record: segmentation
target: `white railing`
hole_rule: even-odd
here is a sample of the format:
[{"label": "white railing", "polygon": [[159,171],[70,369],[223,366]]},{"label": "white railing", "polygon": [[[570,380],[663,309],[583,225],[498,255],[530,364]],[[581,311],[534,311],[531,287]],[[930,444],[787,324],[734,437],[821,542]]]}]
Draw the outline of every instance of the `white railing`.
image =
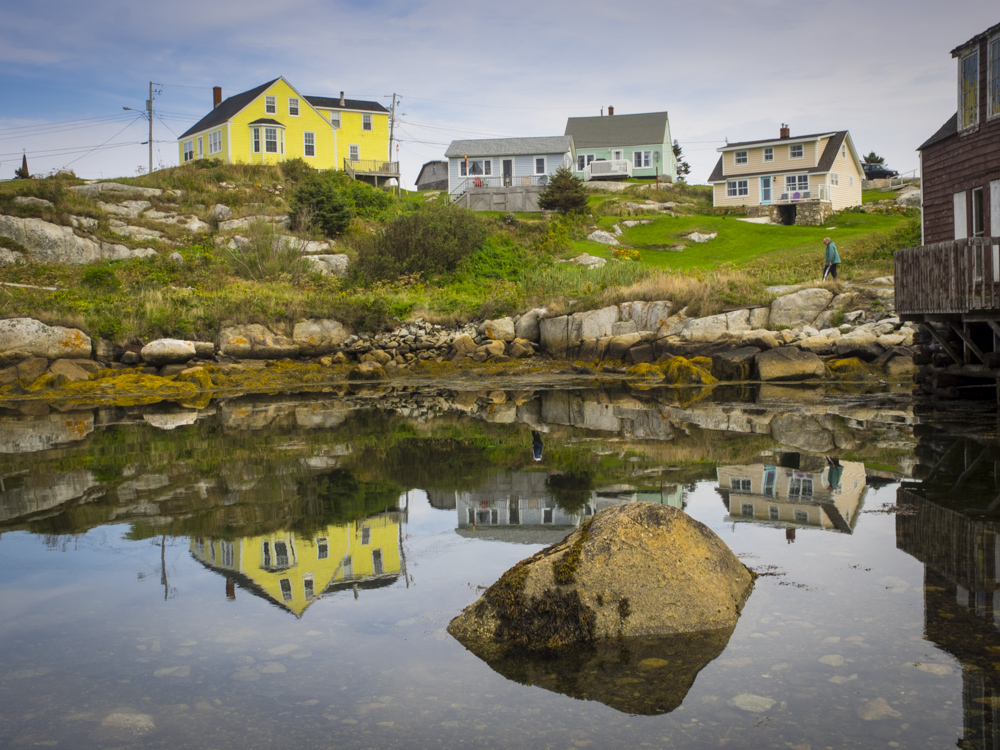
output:
[{"label": "white railing", "polygon": [[453,202],[467,192],[483,189],[518,188],[522,187],[543,186],[548,183],[550,175],[522,175],[518,176],[488,175],[462,177],[449,194]]},{"label": "white railing", "polygon": [[828,185],[817,185],[808,189],[802,190],[789,189],[782,193],[773,202],[778,204],[785,203],[794,203],[802,201],[816,200],[823,201],[830,201],[830,189]]},{"label": "white railing", "polygon": [[589,181],[596,178],[613,177],[632,177],[633,171],[633,166],[631,161],[627,160],[596,160],[588,163],[584,171],[584,180]]},{"label": "white railing", "polygon": [[897,187],[901,187],[910,182],[915,181],[918,177],[919,170],[915,169],[895,177],[890,177],[888,181],[888,189],[891,190]]}]

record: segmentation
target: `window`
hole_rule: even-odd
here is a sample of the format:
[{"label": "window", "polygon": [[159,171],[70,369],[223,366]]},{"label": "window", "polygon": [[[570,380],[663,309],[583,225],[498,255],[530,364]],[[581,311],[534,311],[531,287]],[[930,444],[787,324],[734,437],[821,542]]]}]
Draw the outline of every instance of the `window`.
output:
[{"label": "window", "polygon": [[275,566],[281,568],[285,568],[289,567],[289,561],[288,546],[286,542],[274,542]]},{"label": "window", "polygon": [[315,157],[315,132],[304,132],[304,156],[309,157]]},{"label": "window", "polygon": [[471,525],[475,523],[475,512],[474,508],[469,507],[471,508],[467,508],[467,523]]},{"label": "window", "polygon": [[271,558],[270,547],[269,542],[266,541],[262,543],[262,567],[267,568],[271,567]]},{"label": "window", "polygon": [[751,503],[741,503],[741,515],[745,517],[754,517],[754,505]]},{"label": "window", "polygon": [[519,500],[509,500],[508,517],[508,523],[511,525],[517,525],[520,523],[519,504]]},{"label": "window", "polygon": [[855,181],[855,179],[853,175],[849,177],[849,187],[854,187]]},{"label": "window", "polygon": [[779,515],[779,507],[772,505],[768,507],[769,513],[769,519],[772,521],[778,521],[780,516]]},{"label": "window", "polygon": [[288,112],[289,116],[299,116],[299,99],[296,97],[289,97],[288,102]]},{"label": "window", "polygon": [[303,576],[303,585],[305,598],[307,601],[311,600],[315,597],[314,586],[314,579],[312,575]]},{"label": "window", "polygon": [[578,171],[584,171],[587,165],[591,164],[594,160],[595,156],[594,154],[580,154],[577,158]]},{"label": "window", "polygon": [[1000,36],[989,41],[988,46],[989,58],[987,95],[989,117],[1000,116]]},{"label": "window", "polygon": [[499,514],[497,509],[490,509],[488,510],[480,510],[478,517],[478,523],[485,525],[497,525],[499,520]]},{"label": "window", "polygon": [[490,176],[492,173],[492,160],[468,160],[468,162],[463,159],[460,163],[460,172],[461,176]]},{"label": "window", "polygon": [[278,153],[278,143],[277,128],[267,127],[264,128],[265,136],[265,152],[270,153]]},{"label": "window", "polygon": [[811,476],[809,477],[801,476],[803,477],[793,477],[790,482],[788,496],[803,497],[811,497],[813,494],[813,480]]},{"label": "window", "polygon": [[286,578],[278,580],[283,601],[287,602],[293,600],[292,585],[290,579]]},{"label": "window", "polygon": [[808,191],[809,187],[809,179],[808,175],[785,175],[785,191],[790,193],[798,191],[799,192]]},{"label": "window", "polygon": [[807,524],[809,520],[808,512],[803,510],[794,510],[794,519],[796,523],[803,524]]},{"label": "window", "polygon": [[209,542],[209,554],[210,558],[214,563],[216,560],[216,552],[214,542]]},{"label": "window", "polygon": [[276,97],[269,95],[265,97],[265,112],[268,114],[276,114]]},{"label": "window", "polygon": [[329,554],[328,538],[321,538],[317,540],[317,559],[327,559]]},{"label": "window", "polygon": [[846,149],[846,144],[842,144],[841,149],[841,156],[842,158],[846,158],[847,154]]},{"label": "window", "polygon": [[261,149],[260,132],[260,128],[253,128],[252,132],[253,144],[253,153],[260,153]]},{"label": "window", "polygon": [[349,555],[344,557],[341,564],[342,576],[343,579],[348,579],[353,577],[353,557]]},{"label": "window", "polygon": [[799,159],[804,157],[804,146],[801,144],[789,145],[789,159]]},{"label": "window", "polygon": [[183,161],[188,162],[194,158],[194,151],[193,140],[188,140],[183,143]]},{"label": "window", "polygon": [[748,185],[748,180],[731,180],[727,182],[727,197],[733,197],[748,196],[749,192]]},{"label": "window", "polygon": [[372,114],[362,114],[362,131],[373,131],[372,118]]},{"label": "window", "polygon": [[967,56],[961,59],[959,96],[958,119],[959,128],[966,128],[976,125],[978,121],[978,52],[973,52]]},{"label": "window", "polygon": [[734,160],[736,165],[744,165],[748,164],[748,151],[736,151],[734,154]]},{"label": "window", "polygon": [[651,166],[652,160],[652,151],[635,151],[633,154],[633,166],[636,168],[647,168]]},{"label": "window", "polygon": [[330,116],[329,114],[331,124],[334,129],[339,129],[341,126],[341,117],[339,112],[330,112]]},{"label": "window", "polygon": [[369,545],[371,541],[371,528],[367,526],[362,528],[361,532],[361,545]]},{"label": "window", "polygon": [[542,524],[549,524],[553,523],[553,508],[543,508],[542,513]]},{"label": "window", "polygon": [[774,162],[774,151],[773,147],[766,147],[763,151],[763,162]]},{"label": "window", "polygon": [[380,575],[384,574],[384,567],[382,549],[376,549],[372,551],[373,571],[374,575]]},{"label": "window", "polygon": [[542,157],[536,157],[534,160],[534,173],[537,175],[542,175],[546,173],[546,160],[544,156]]},{"label": "window", "polygon": [[839,173],[830,173],[830,182],[831,186],[839,186]]},{"label": "window", "polygon": [[736,477],[730,479],[730,489],[739,492],[748,493],[752,492],[752,480],[749,478],[734,478]]},{"label": "window", "polygon": [[220,542],[221,554],[221,559],[222,565],[233,568],[235,560],[234,546],[232,542],[223,541]]},{"label": "window", "polygon": [[971,190],[972,224],[972,236],[977,237],[984,235],[984,216],[983,207],[984,192],[982,187],[978,187]]},{"label": "window", "polygon": [[221,152],[222,148],[222,137],[221,130],[210,133],[208,137],[208,151],[210,155]]},{"label": "window", "polygon": [[349,145],[349,161],[359,161],[360,157],[360,147],[357,145]]},{"label": "window", "polygon": [[204,145],[203,137],[198,137],[197,144],[198,158],[203,158],[204,154],[203,144]]}]

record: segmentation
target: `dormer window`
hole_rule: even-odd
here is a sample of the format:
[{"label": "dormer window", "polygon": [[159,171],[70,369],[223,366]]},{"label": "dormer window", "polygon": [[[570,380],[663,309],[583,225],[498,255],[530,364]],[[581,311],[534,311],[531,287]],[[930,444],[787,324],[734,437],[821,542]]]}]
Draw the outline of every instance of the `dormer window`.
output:
[{"label": "dormer window", "polygon": [[745,151],[736,151],[734,156],[736,165],[744,165],[748,164],[748,152],[744,150]]},{"label": "dormer window", "polygon": [[979,90],[978,79],[979,66],[978,57],[978,51],[974,51],[961,59],[960,67],[958,122],[960,130],[974,126],[978,123],[978,96]]},{"label": "dormer window", "polygon": [[789,159],[799,159],[804,158],[804,146],[801,144],[789,145]]}]

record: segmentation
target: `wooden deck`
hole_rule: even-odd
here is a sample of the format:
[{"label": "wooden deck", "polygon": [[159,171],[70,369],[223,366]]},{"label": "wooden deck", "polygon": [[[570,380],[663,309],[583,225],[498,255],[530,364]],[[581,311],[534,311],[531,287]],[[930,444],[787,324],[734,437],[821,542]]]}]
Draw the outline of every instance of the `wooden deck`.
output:
[{"label": "wooden deck", "polygon": [[895,278],[895,310],[902,318],[911,320],[942,319],[955,316],[963,318],[971,314],[981,314],[980,320],[1000,318],[1000,237],[974,237],[901,250],[896,252],[894,260]]}]

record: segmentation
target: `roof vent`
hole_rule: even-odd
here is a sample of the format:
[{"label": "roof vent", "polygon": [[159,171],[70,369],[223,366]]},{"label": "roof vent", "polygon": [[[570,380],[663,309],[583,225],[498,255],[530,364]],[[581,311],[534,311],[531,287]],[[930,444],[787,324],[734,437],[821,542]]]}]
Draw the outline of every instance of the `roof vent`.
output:
[{"label": "roof vent", "polygon": [[345,106],[345,96],[344,91],[340,91],[340,106],[343,107]]},{"label": "roof vent", "polygon": [[790,129],[788,124],[782,124],[779,133],[781,139],[786,139],[790,138]]}]

